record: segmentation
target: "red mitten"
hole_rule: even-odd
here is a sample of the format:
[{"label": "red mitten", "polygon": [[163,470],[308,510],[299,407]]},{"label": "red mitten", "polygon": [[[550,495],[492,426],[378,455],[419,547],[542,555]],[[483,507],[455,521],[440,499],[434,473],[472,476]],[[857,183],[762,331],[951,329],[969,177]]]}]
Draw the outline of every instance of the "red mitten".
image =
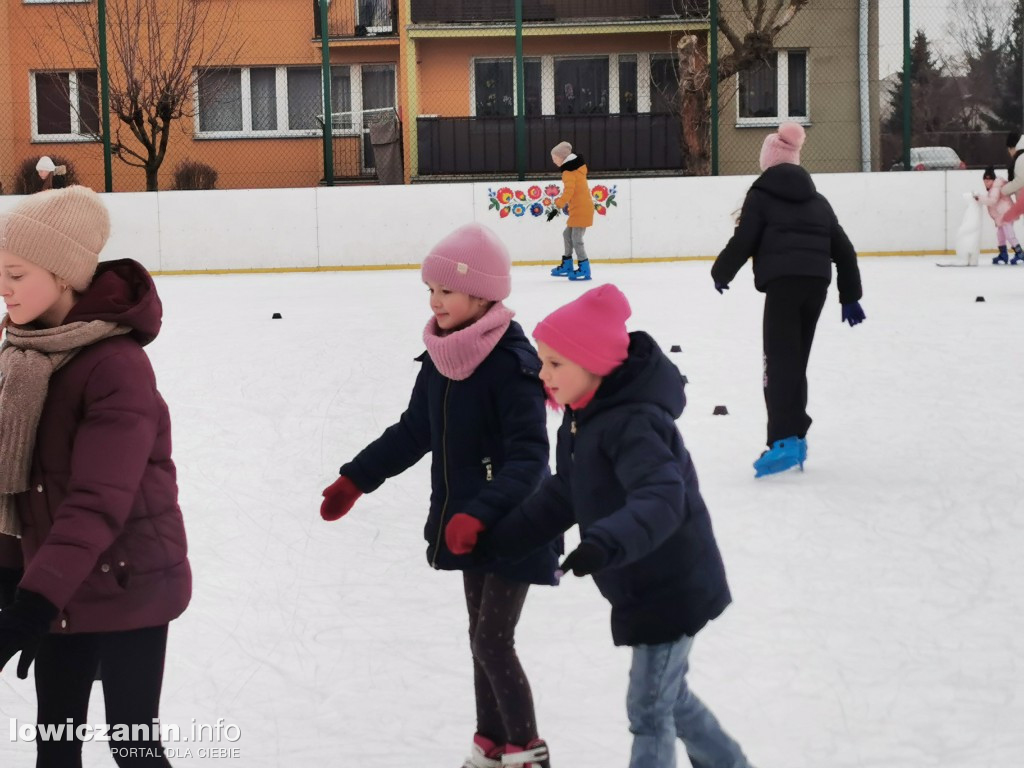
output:
[{"label": "red mitten", "polygon": [[320,513],[322,518],[327,521],[333,521],[337,520],[349,512],[354,504],[362,494],[358,487],[347,477],[342,475],[332,484],[323,491],[324,500],[322,503]]},{"label": "red mitten", "polygon": [[445,529],[445,540],[448,548],[453,554],[462,555],[470,553],[475,547],[480,533],[484,531],[485,527],[481,521],[471,515],[463,513],[457,513],[450,520]]}]

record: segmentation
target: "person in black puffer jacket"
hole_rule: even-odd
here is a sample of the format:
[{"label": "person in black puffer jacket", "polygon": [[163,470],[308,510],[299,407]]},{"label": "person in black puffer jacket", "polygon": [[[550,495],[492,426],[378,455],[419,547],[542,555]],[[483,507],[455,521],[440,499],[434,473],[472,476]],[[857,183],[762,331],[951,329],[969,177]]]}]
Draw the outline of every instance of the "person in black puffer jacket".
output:
[{"label": "person in black puffer jacket", "polygon": [[633,740],[630,768],[665,768],[675,765],[675,739],[682,739],[694,765],[750,768],[742,750],[688,687],[686,677],[694,637],[710,621],[721,615],[731,600],[723,564],[693,463],[675,423],[686,404],[682,375],[646,332],[627,333],[625,323],[631,312],[627,299],[613,284],[595,288],[545,318],[534,331],[542,364],[541,376],[551,399],[566,409],[557,439],[556,474],[548,478],[536,493],[482,536],[480,549],[505,557],[523,556],[578,523],[582,542],[559,567],[564,572],[591,576],[611,607],[612,642],[634,649],[626,704]]},{"label": "person in black puffer jacket", "polygon": [[823,306],[835,262],[842,320],[853,326],[866,319],[860,304],[862,289],[856,253],[828,201],[816,189],[810,174],[799,165],[805,130],[796,123],[782,123],[778,132],[767,136],[761,150],[760,165],[763,171],[746,196],[734,234],[711,268],[715,287],[722,294],[747,259],[752,257],[755,288],[766,294],[763,319],[764,393],[768,416],[767,449],[754,464],[758,477],[803,465],[807,452],[806,434],[813,420],[807,413],[807,366],[818,319]]}]

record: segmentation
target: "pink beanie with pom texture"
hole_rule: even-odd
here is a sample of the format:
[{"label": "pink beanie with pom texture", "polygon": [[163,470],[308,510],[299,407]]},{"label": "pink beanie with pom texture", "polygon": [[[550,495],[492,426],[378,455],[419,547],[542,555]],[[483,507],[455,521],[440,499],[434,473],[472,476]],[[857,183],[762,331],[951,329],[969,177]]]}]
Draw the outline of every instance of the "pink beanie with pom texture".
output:
[{"label": "pink beanie with pom texture", "polygon": [[588,291],[572,302],[556,310],[539,323],[533,334],[534,338],[588,371],[599,376],[606,376],[625,361],[628,355],[629,338],[625,323],[631,315],[631,308],[624,294],[615,285],[607,284]]},{"label": "pink beanie with pom texture", "polygon": [[460,227],[436,244],[424,260],[421,270],[422,279],[426,282],[434,282],[450,290],[492,301],[501,301],[509,296],[511,289],[511,260],[508,250],[498,237],[487,227],[474,223]]},{"label": "pink beanie with pom texture", "polygon": [[800,164],[800,151],[806,139],[805,129],[801,125],[791,122],[785,122],[780,125],[777,133],[769,134],[765,139],[762,146],[760,156],[760,167],[763,172],[771,167],[785,163]]}]

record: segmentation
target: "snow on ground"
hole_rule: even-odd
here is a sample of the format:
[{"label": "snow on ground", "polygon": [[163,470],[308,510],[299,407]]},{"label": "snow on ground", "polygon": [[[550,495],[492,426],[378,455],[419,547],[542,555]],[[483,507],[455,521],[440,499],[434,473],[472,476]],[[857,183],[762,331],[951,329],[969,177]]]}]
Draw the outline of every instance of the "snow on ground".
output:
[{"label": "snow on ground", "polygon": [[[648,330],[664,347],[683,346],[673,357],[690,381],[681,429],[695,460],[729,575],[735,603],[697,638],[690,681],[760,768],[1001,768],[1024,765],[1024,566],[1024,471],[1021,464],[1024,300],[1024,268],[935,269],[935,258],[862,259],[867,323],[852,329],[842,323],[834,286],[820,322],[810,369],[810,454],[806,471],[755,481],[750,464],[762,448],[765,418],[760,383],[760,301],[746,269],[723,297],[714,292],[706,263],[596,266],[594,283],[574,284],[549,278],[543,268],[516,268],[511,304],[528,333],[544,314],[602,281],[616,282],[634,303],[632,328]],[[415,374],[428,298],[416,271],[161,277],[166,325],[150,350],[173,420],[177,463],[195,578],[193,605],[172,627],[162,712],[164,723],[234,723],[241,740],[169,745],[194,757],[174,759],[174,765],[401,767],[460,765],[474,728],[470,662],[460,577],[427,567],[422,536],[429,480],[426,461],[360,501],[349,516],[331,525],[319,519],[320,490],[337,475],[337,467],[394,421],[405,406]],[[570,578],[561,587],[532,589],[517,637],[555,768],[626,766],[630,740],[624,707],[629,651],[611,646],[607,606],[589,580]],[[6,674],[0,677],[0,717],[34,723],[33,686]],[[0,765],[32,765],[34,746],[0,737]],[[86,766],[113,766],[103,745],[87,744]],[[233,747],[238,758],[199,758],[199,747]],[[103,722],[101,692],[97,686],[90,720]],[[730,416],[711,416],[716,404],[727,404]]]}]

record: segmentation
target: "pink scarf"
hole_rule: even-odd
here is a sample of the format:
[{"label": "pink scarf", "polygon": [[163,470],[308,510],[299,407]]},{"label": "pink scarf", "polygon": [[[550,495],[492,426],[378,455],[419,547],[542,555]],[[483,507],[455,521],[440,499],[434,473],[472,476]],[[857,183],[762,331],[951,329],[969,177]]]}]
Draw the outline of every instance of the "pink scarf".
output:
[{"label": "pink scarf", "polygon": [[495,347],[510,325],[515,313],[498,301],[478,320],[466,328],[452,332],[446,333],[440,329],[434,317],[429,320],[423,332],[423,340],[432,361],[440,373],[449,379],[460,381],[469,378]]}]

